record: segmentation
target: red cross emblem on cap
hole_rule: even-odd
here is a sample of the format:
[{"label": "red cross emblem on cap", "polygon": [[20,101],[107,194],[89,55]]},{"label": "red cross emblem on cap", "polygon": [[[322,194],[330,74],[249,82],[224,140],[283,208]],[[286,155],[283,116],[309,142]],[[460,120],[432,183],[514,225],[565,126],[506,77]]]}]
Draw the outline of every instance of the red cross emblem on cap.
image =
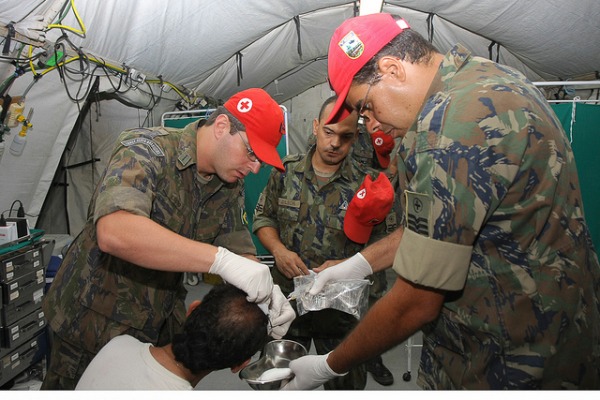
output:
[{"label": "red cross emblem on cap", "polygon": [[237,110],[242,113],[249,112],[252,108],[252,100],[248,98],[243,98],[241,99],[240,99],[237,105]]}]

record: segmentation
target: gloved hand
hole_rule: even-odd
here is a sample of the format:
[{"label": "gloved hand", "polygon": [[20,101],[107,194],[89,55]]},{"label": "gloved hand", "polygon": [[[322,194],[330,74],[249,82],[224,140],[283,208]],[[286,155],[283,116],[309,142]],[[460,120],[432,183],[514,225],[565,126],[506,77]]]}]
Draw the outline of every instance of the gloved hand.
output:
[{"label": "gloved hand", "polygon": [[281,339],[287,332],[296,315],[295,311],[287,299],[283,294],[279,286],[278,285],[274,285],[271,297],[268,313],[270,322],[269,331],[270,336],[276,339]]},{"label": "gloved hand", "polygon": [[218,247],[218,251],[216,255],[215,260],[209,270],[210,273],[219,275],[225,281],[243,290],[248,294],[247,298],[249,302],[262,303],[267,302],[273,290],[273,282],[268,266],[233,253],[222,247]]},{"label": "gloved hand", "polygon": [[295,377],[289,382],[280,389],[282,390],[311,390],[316,388],[334,378],[346,375],[348,373],[340,374],[333,371],[329,366],[327,362],[328,354],[324,355],[309,355],[294,360],[290,362],[289,367],[294,373]]},{"label": "gloved hand", "polygon": [[367,276],[373,273],[372,269],[368,261],[359,253],[340,263],[326,269],[318,273],[314,282],[308,294],[317,295],[328,282],[346,279],[363,279]]},{"label": "gloved hand", "polygon": [[22,21],[14,24],[15,31],[24,36],[32,40],[39,41],[44,41],[45,39],[47,24],[44,21],[44,15],[34,15],[26,18]]}]

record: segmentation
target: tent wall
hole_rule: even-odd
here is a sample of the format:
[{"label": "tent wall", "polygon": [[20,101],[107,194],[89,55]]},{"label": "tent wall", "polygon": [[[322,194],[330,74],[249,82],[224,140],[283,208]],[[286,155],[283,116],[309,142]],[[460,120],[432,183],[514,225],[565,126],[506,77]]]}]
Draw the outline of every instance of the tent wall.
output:
[{"label": "tent wall", "polygon": [[600,248],[600,206],[600,182],[597,175],[599,168],[599,159],[597,153],[600,146],[600,105],[588,104],[574,102],[570,103],[553,104],[552,106],[563,126],[568,137],[570,138],[578,170],[583,201],[584,212],[596,250]]},{"label": "tent wall", "polygon": [[288,111],[290,116],[288,140],[289,140],[289,154],[306,152],[308,140],[312,134],[313,126],[313,121],[317,116],[324,101],[334,94],[327,83],[325,83],[311,88],[287,101],[284,104]]}]

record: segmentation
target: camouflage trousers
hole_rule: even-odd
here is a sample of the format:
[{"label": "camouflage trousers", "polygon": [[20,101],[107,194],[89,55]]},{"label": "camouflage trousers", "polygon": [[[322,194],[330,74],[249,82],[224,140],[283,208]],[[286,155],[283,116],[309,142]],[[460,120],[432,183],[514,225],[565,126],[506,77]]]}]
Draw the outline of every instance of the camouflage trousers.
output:
[{"label": "camouflage trousers", "polygon": [[51,331],[50,332],[51,338],[50,343],[51,349],[50,356],[50,360],[44,380],[41,386],[41,390],[74,390],[80,378],[95,355],[92,353],[79,348],[63,340]]}]

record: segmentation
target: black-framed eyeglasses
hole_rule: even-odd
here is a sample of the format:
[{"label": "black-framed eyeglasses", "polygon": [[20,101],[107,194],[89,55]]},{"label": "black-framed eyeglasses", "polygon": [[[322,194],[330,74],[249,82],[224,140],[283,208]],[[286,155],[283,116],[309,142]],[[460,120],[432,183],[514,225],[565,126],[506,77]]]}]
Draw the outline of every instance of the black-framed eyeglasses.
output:
[{"label": "black-framed eyeglasses", "polygon": [[368,102],[368,97],[371,89],[377,78],[377,75],[374,75],[369,82],[367,90],[363,99],[361,103],[360,110],[359,108],[358,115],[360,117],[364,117],[364,113],[369,109],[366,106]]},{"label": "black-framed eyeglasses", "polygon": [[236,131],[237,135],[238,134],[247,150],[247,156],[250,161],[255,162],[260,162],[260,161],[252,149],[249,144],[243,137],[240,132],[241,131]]},{"label": "black-framed eyeglasses", "polygon": [[369,108],[366,108],[366,106],[368,98],[369,93],[372,86],[372,83],[370,83],[366,92],[365,96],[362,101],[361,104],[361,106],[358,112],[359,117],[364,117],[364,112]]}]

